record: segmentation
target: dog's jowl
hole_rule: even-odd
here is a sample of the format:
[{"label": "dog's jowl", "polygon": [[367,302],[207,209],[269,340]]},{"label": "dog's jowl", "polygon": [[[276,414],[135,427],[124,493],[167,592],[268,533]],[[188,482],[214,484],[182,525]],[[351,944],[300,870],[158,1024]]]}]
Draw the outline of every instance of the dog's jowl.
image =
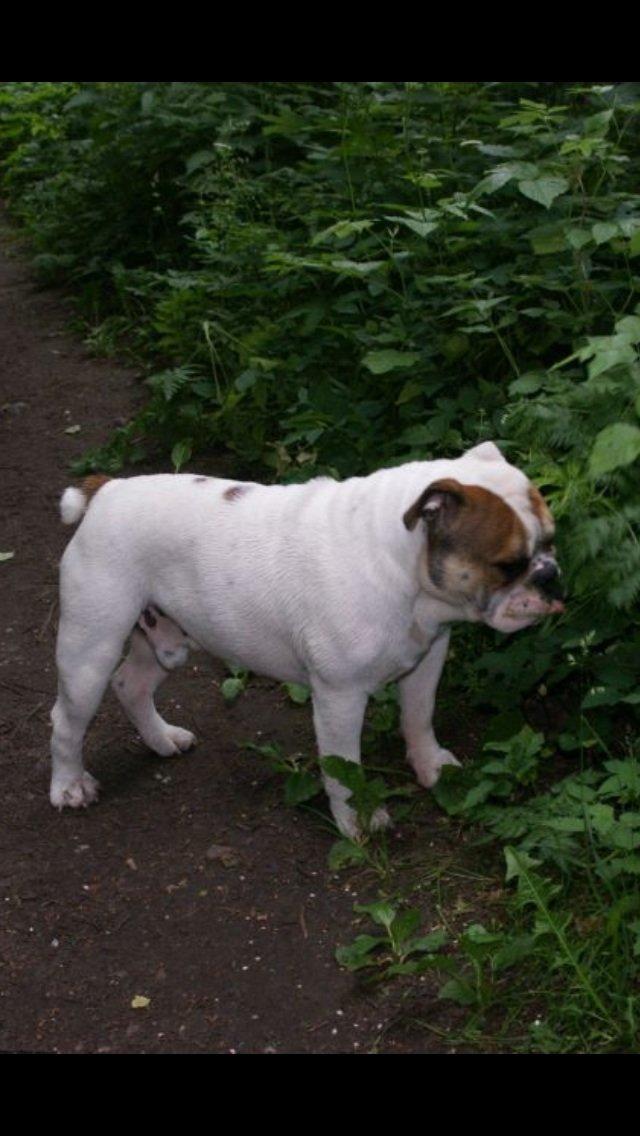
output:
[{"label": "dog's jowl", "polygon": [[[166,723],[154,707],[154,691],[194,646],[257,673],[310,685],[318,751],[359,762],[362,723],[369,694],[388,681],[398,679],[408,757],[422,786],[433,786],[443,765],[457,760],[437,743],[431,724],[436,690],[447,651],[450,625],[456,621],[483,622],[506,633],[527,627],[541,617],[562,610],[553,542],[554,524],[539,491],[487,441],[454,460],[416,462],[340,482],[322,477],[303,485],[265,486],[186,474],[86,480],[82,489],[66,489],[60,505],[65,523],[81,523],[61,562],[61,619],[57,651],[59,690],[53,713],[51,802],[57,807],[86,805],[97,799],[98,783],[83,767],[82,740],[110,679],[117,697],[146,744],[163,756],[189,749],[195,739],[188,730]],[[357,834],[357,822],[345,788],[328,777],[325,782],[336,824],[345,835]],[[389,822],[384,809],[371,822],[378,827]]]}]

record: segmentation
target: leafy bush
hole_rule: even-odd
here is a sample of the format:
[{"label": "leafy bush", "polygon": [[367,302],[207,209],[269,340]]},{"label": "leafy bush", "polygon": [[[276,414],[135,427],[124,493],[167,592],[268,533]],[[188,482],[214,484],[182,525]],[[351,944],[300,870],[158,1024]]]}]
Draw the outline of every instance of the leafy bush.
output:
[{"label": "leafy bush", "polygon": [[[464,781],[443,783],[441,799],[452,793],[461,812],[528,854],[564,873],[590,871],[579,850],[589,841],[614,911],[635,872],[637,827],[622,784],[609,796],[613,764],[634,753],[640,664],[640,508],[636,492],[640,453],[640,310],[638,291],[640,244],[640,84],[492,83],[50,83],[0,84],[0,162],[9,206],[27,229],[42,276],[72,288],[95,349],[125,347],[149,368],[147,407],[75,470],[116,469],[152,453],[170,454],[175,468],[224,445],[246,464],[290,481],[326,472],[344,476],[407,460],[458,454],[463,447],[491,436],[543,489],[558,520],[558,545],[570,599],[566,616],[524,636],[501,640],[488,631],[458,629],[453,648],[463,662],[445,678],[447,697],[498,710],[493,754]],[[549,740],[567,756],[569,775],[551,794],[539,792]],[[532,731],[498,750],[532,716],[545,721],[546,743]],[[388,731],[397,709],[385,696],[374,709]],[[578,792],[596,794],[579,815],[568,806]],[[482,927],[468,949],[486,951]]]}]

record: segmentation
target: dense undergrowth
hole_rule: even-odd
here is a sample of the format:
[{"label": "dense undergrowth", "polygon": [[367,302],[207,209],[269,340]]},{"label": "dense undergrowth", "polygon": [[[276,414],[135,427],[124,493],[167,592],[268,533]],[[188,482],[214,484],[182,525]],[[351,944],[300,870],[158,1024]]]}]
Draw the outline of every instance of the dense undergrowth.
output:
[{"label": "dense undergrowth", "polygon": [[[148,368],[149,401],[135,421],[118,430],[105,449],[87,455],[82,468],[116,471],[123,462],[170,452],[175,468],[222,445],[268,476],[299,480],[321,472],[344,476],[407,460],[458,454],[464,446],[491,436],[542,487],[558,520],[558,546],[570,598],[567,613],[554,623],[510,640],[461,629],[454,644],[457,662],[446,679],[444,699],[495,711],[486,751],[464,774],[448,773],[437,794],[442,807],[485,838],[505,844],[511,900],[499,926],[469,930],[459,943],[466,962],[443,990],[474,1009],[476,1025],[504,985],[546,1008],[526,1045],[550,1049],[635,1047],[640,996],[640,791],[637,736],[640,564],[638,478],[640,447],[640,84],[459,83],[271,84],[22,83],[0,85],[0,148],[4,195],[27,231],[42,278],[71,288],[95,351],[126,350]],[[387,963],[435,965],[438,952],[427,947]],[[393,699],[386,699],[380,738],[395,723]],[[373,912],[386,931],[401,914]],[[366,963],[385,955],[379,942],[362,956]],[[559,781],[548,753],[560,758]]]}]

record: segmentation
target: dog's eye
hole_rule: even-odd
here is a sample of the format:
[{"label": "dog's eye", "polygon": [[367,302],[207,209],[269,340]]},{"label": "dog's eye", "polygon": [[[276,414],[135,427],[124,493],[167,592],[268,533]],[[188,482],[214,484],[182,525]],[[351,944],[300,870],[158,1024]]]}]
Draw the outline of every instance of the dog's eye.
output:
[{"label": "dog's eye", "polygon": [[526,571],[529,565],[529,561],[527,557],[522,557],[515,560],[497,562],[494,566],[499,568],[507,580],[513,580]]}]

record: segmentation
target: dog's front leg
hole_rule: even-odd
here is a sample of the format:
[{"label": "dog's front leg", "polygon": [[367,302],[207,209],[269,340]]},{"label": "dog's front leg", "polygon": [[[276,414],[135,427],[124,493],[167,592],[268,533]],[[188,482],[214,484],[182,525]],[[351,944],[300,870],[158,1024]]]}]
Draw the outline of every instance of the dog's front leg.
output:
[{"label": "dog's front leg", "polygon": [[432,726],[432,722],[436,692],[449,645],[450,632],[446,629],[434,642],[418,666],[407,676],[399,682],[401,705],[401,724],[407,747],[407,758],[415,770],[418,781],[424,786],[430,788],[437,782],[442,766],[446,764],[460,764],[452,753],[438,745]]},{"label": "dog's front leg", "polygon": [[[315,681],[312,686],[314,720],[319,756],[338,756],[360,764],[360,741],[365,711],[368,699],[367,693],[361,690],[339,690]],[[329,798],[331,811],[340,832],[349,838],[357,838],[360,834],[356,812],[347,802],[351,794],[349,790],[335,779],[323,774],[323,782]],[[389,823],[389,817],[385,809],[379,809],[373,816],[371,824],[372,829],[384,827]]]}]

